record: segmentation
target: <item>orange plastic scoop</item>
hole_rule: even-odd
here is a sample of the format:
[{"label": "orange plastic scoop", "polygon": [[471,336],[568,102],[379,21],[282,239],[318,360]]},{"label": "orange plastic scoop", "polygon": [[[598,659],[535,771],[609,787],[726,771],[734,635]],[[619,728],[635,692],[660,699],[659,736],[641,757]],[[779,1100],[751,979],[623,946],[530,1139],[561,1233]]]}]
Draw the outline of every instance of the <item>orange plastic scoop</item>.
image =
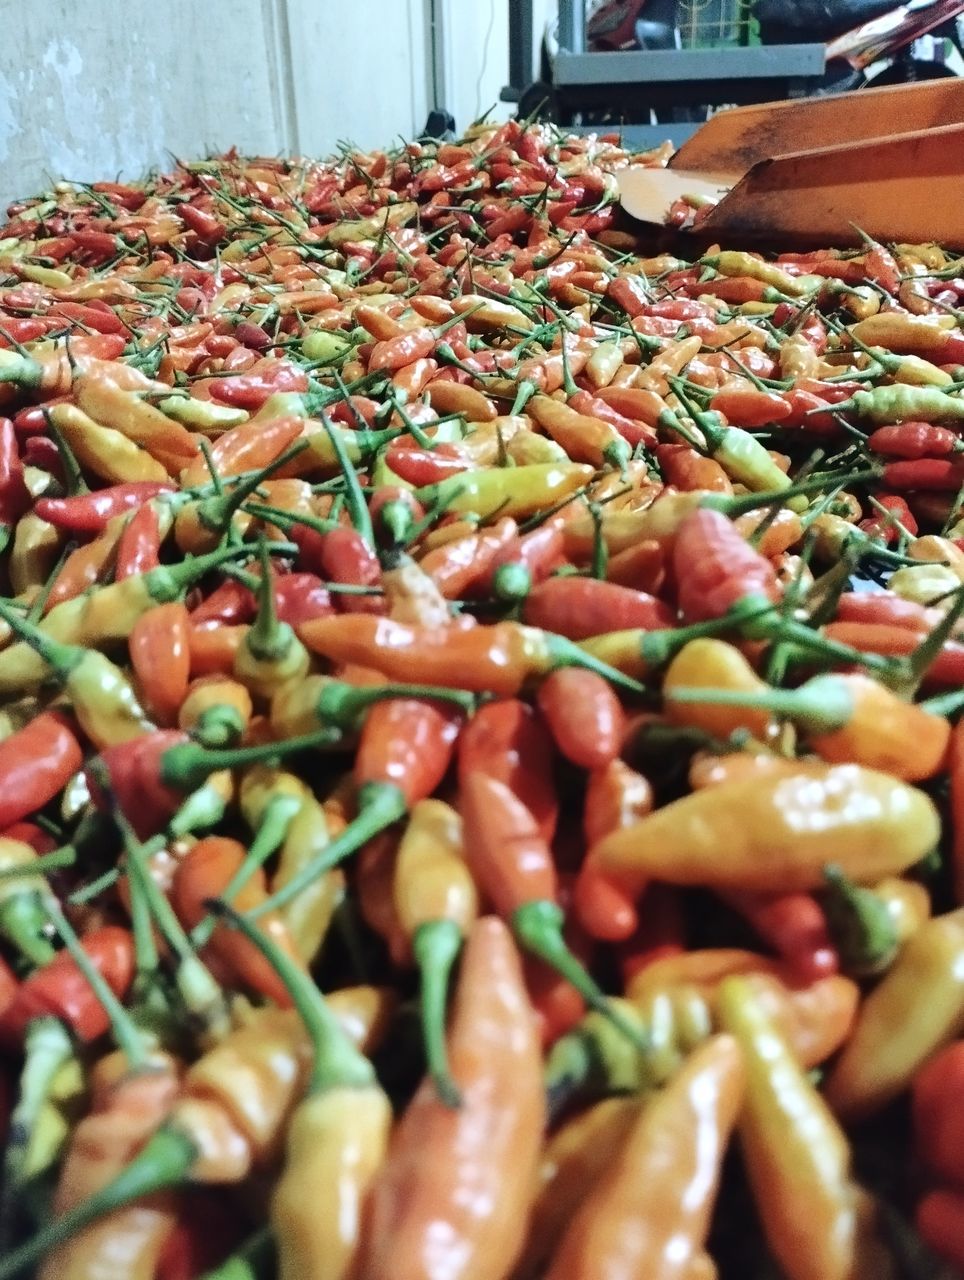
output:
[{"label": "orange plastic scoop", "polygon": [[964,79],[944,79],[924,83],[730,109],[719,112],[677,151],[665,170],[630,167],[618,174],[622,205],[634,217],[646,223],[663,224],[673,199],[690,193],[722,199],[698,225],[699,236],[734,241],[777,240],[781,243],[860,244],[857,227],[883,241],[934,242],[964,250]]}]

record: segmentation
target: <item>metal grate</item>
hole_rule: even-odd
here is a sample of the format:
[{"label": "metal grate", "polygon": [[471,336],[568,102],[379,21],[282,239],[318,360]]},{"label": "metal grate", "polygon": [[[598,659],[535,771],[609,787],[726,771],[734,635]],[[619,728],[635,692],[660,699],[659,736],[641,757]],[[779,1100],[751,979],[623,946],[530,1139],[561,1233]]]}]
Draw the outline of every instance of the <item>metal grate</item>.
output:
[{"label": "metal grate", "polygon": [[752,15],[752,0],[679,0],[679,25],[683,48],[747,45],[751,42],[755,24]]}]

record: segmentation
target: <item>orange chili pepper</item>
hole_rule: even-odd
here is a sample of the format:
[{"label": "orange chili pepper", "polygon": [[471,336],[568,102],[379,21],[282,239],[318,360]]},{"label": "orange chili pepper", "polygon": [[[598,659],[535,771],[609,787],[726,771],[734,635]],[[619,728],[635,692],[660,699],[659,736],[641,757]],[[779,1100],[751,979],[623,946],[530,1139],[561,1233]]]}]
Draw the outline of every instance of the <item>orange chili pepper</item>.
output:
[{"label": "orange chili pepper", "polygon": [[132,628],[128,642],[131,662],[144,702],[159,724],[166,726],[176,723],[179,710],[187,694],[191,656],[189,645],[189,614],[183,602],[175,601],[158,605],[141,615]]}]

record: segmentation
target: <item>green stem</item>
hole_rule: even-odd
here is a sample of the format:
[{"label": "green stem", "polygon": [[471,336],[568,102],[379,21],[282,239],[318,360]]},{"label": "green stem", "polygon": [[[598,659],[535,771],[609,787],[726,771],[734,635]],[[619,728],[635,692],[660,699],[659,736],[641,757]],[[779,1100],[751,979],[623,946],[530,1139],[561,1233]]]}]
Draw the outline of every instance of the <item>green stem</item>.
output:
[{"label": "green stem", "polygon": [[147,1056],[147,1046],[144,1035],[138,1028],[105,979],[84,950],[77,935],[55,900],[51,899],[46,905],[49,918],[74,962],[87,982],[109,1019],[114,1040],[126,1059],[129,1069],[133,1072],[144,1068]]},{"label": "green stem", "polygon": [[74,1052],[73,1042],[63,1024],[54,1017],[41,1017],[30,1022],[25,1033],[24,1064],[20,1077],[19,1097],[11,1115],[3,1166],[2,1191],[0,1195],[0,1257],[7,1246],[14,1223],[17,1196],[22,1187],[24,1168],[32,1134],[55,1077]]},{"label": "green stem", "polygon": [[80,466],[74,453],[59,427],[54,423],[48,409],[44,409],[43,414],[48,434],[56,447],[63,467],[68,496],[79,496],[91,492],[84,478]]},{"label": "green stem", "polygon": [[[250,545],[241,544],[220,548],[204,555],[188,557],[184,560],[173,564],[160,566],[143,575],[148,593],[158,604],[178,600],[188,589],[208,574],[226,562],[241,557],[250,557],[252,549]],[[290,543],[270,543],[269,554],[286,555],[296,555],[299,549]]]},{"label": "green stem", "polygon": [[128,868],[162,935],[178,960],[176,979],[178,989],[189,1011],[200,1018],[208,1028],[226,1028],[226,1018],[223,992],[211,973],[197,956],[167,897],[153,879],[148,866],[145,846],[139,843],[119,811],[116,816],[124,841]]},{"label": "green stem", "polygon": [[606,999],[606,995],[569,948],[563,936],[564,913],[555,902],[543,899],[527,902],[512,912],[511,923],[512,931],[525,949],[541,959],[574,987],[590,1007],[608,1019],[640,1052],[646,1052],[649,1046],[647,1039],[640,1029],[629,1022]]},{"label": "green stem", "polygon": [[776,716],[788,718],[813,733],[831,732],[847,724],[852,717],[854,710],[853,696],[844,678],[831,674],[815,677],[796,689],[772,689],[756,693],[735,689],[688,687],[673,688],[670,697],[675,702],[738,706],[772,711]]},{"label": "green stem", "polygon": [[[279,794],[271,797],[266,806],[253,840],[243,861],[222,892],[221,897],[225,903],[231,903],[261,866],[279,849],[286,837],[292,821],[302,806],[302,801],[294,795]],[[190,935],[191,944],[199,950],[208,942],[217,922],[212,918],[208,917],[195,926]]]},{"label": "green stem", "polygon": [[229,494],[212,497],[201,502],[198,509],[199,519],[206,528],[214,532],[220,532],[226,529],[235,513],[252,493],[268,478],[309,447],[309,443],[305,438],[296,442],[275,459],[245,479],[237,483]]},{"label": "green stem", "polygon": [[163,753],[160,772],[163,783],[187,792],[201,786],[211,773],[280,758],[303,750],[336,746],[341,740],[341,735],[328,729],[280,741],[222,750],[210,750],[193,743],[175,745]]},{"label": "green stem", "polygon": [[37,874],[43,874],[75,865],[77,861],[77,849],[72,845],[65,845],[46,854],[39,855],[33,862],[0,868],[0,881],[20,878]]},{"label": "green stem", "polygon": [[612,684],[629,692],[643,696],[647,691],[644,685],[578,647],[578,645],[564,637],[551,633],[545,633],[547,645],[550,669],[569,666],[579,667],[593,671],[602,676]]},{"label": "green stem", "polygon": [[307,972],[297,966],[290,956],[270,937],[221,899],[207,901],[206,907],[229,927],[237,929],[258,949],[274,970],[291,996],[294,1005],[311,1039],[314,1054],[312,1071],[308,1086],[308,1094],[317,1094],[336,1087],[371,1087],[375,1082],[375,1072],[370,1062],[353,1044]]},{"label": "green stem", "polygon": [[373,547],[375,542],[371,519],[355,469],[348,457],[343,440],[323,413],[321,420],[337,458],[340,470],[345,480],[345,502],[353,527],[369,547]]},{"label": "green stem", "polygon": [[0,905],[0,933],[27,959],[38,968],[53,959],[56,953],[44,933],[47,917],[44,907],[45,898],[37,890],[24,893],[19,893],[5,899]]},{"label": "green stem", "polygon": [[899,940],[895,923],[885,902],[870,890],[853,884],[838,866],[827,866],[823,872],[828,886],[823,905],[829,931],[839,954],[844,971],[858,977],[874,975],[889,966],[898,952]]},{"label": "green stem", "polygon": [[71,1210],[42,1229],[30,1240],[0,1259],[0,1280],[10,1280],[39,1261],[42,1257],[71,1238],[87,1226],[115,1210],[153,1193],[178,1185],[184,1181],[197,1157],[197,1151],[190,1139],[173,1129],[160,1129],[141,1151],[112,1181]]},{"label": "green stem", "polygon": [[311,860],[285,885],[247,914],[247,918],[255,919],[292,901],[319,878],[381,832],[405,815],[407,808],[405,797],[401,790],[391,783],[372,783],[362,786],[359,796],[359,812],[355,818],[324,850]]},{"label": "green stem", "polygon": [[422,1033],[428,1067],[440,1098],[447,1106],[455,1108],[461,1104],[461,1095],[450,1073],[445,1036],[445,1029],[448,989],[451,972],[462,946],[462,932],[455,920],[439,919],[422,923],[415,932],[412,941],[413,952],[421,974],[421,990],[420,997]]},{"label": "green stem", "polygon": [[322,690],[315,706],[315,714],[319,723],[327,728],[347,732],[358,726],[359,720],[374,703],[395,698],[428,699],[456,705],[470,715],[477,705],[476,695],[461,690],[413,683],[395,682],[380,685],[358,686],[332,679]]},{"label": "green stem", "polygon": [[86,656],[87,650],[80,646],[63,644],[50,636],[38,627],[29,622],[17,612],[0,600],[0,616],[16,635],[33,649],[53,671],[59,681],[64,682]]},{"label": "green stem", "polygon": [[205,1273],[199,1280],[258,1280],[267,1273],[274,1255],[274,1239],[269,1227],[264,1227],[247,1241],[239,1252],[234,1254],[214,1270]]},{"label": "green stem", "polygon": [[257,615],[247,634],[246,643],[252,655],[262,661],[283,660],[297,639],[291,625],[279,621],[276,608],[274,586],[266,539],[261,537],[258,544],[258,553],[261,571],[256,588],[258,603]]}]

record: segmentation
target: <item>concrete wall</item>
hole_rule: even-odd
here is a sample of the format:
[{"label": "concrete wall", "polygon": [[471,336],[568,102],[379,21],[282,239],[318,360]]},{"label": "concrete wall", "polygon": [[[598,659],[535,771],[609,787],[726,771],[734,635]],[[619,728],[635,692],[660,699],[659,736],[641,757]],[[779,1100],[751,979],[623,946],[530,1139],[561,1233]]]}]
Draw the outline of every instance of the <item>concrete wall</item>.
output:
[{"label": "concrete wall", "polygon": [[[6,38],[0,44],[0,206],[20,195],[34,194],[60,176],[86,180],[137,176],[153,166],[167,166],[171,153],[185,157],[235,145],[247,152],[327,154],[343,137],[371,147],[421,130],[431,103],[429,0],[123,0],[26,0],[0,0]],[[445,9],[477,26],[476,10],[505,9],[505,0],[441,0]],[[503,77],[505,57],[495,52],[489,60],[490,78]],[[464,101],[475,101],[474,82]],[[460,87],[458,114],[464,119]],[[472,78],[460,72],[460,86]]]}]

